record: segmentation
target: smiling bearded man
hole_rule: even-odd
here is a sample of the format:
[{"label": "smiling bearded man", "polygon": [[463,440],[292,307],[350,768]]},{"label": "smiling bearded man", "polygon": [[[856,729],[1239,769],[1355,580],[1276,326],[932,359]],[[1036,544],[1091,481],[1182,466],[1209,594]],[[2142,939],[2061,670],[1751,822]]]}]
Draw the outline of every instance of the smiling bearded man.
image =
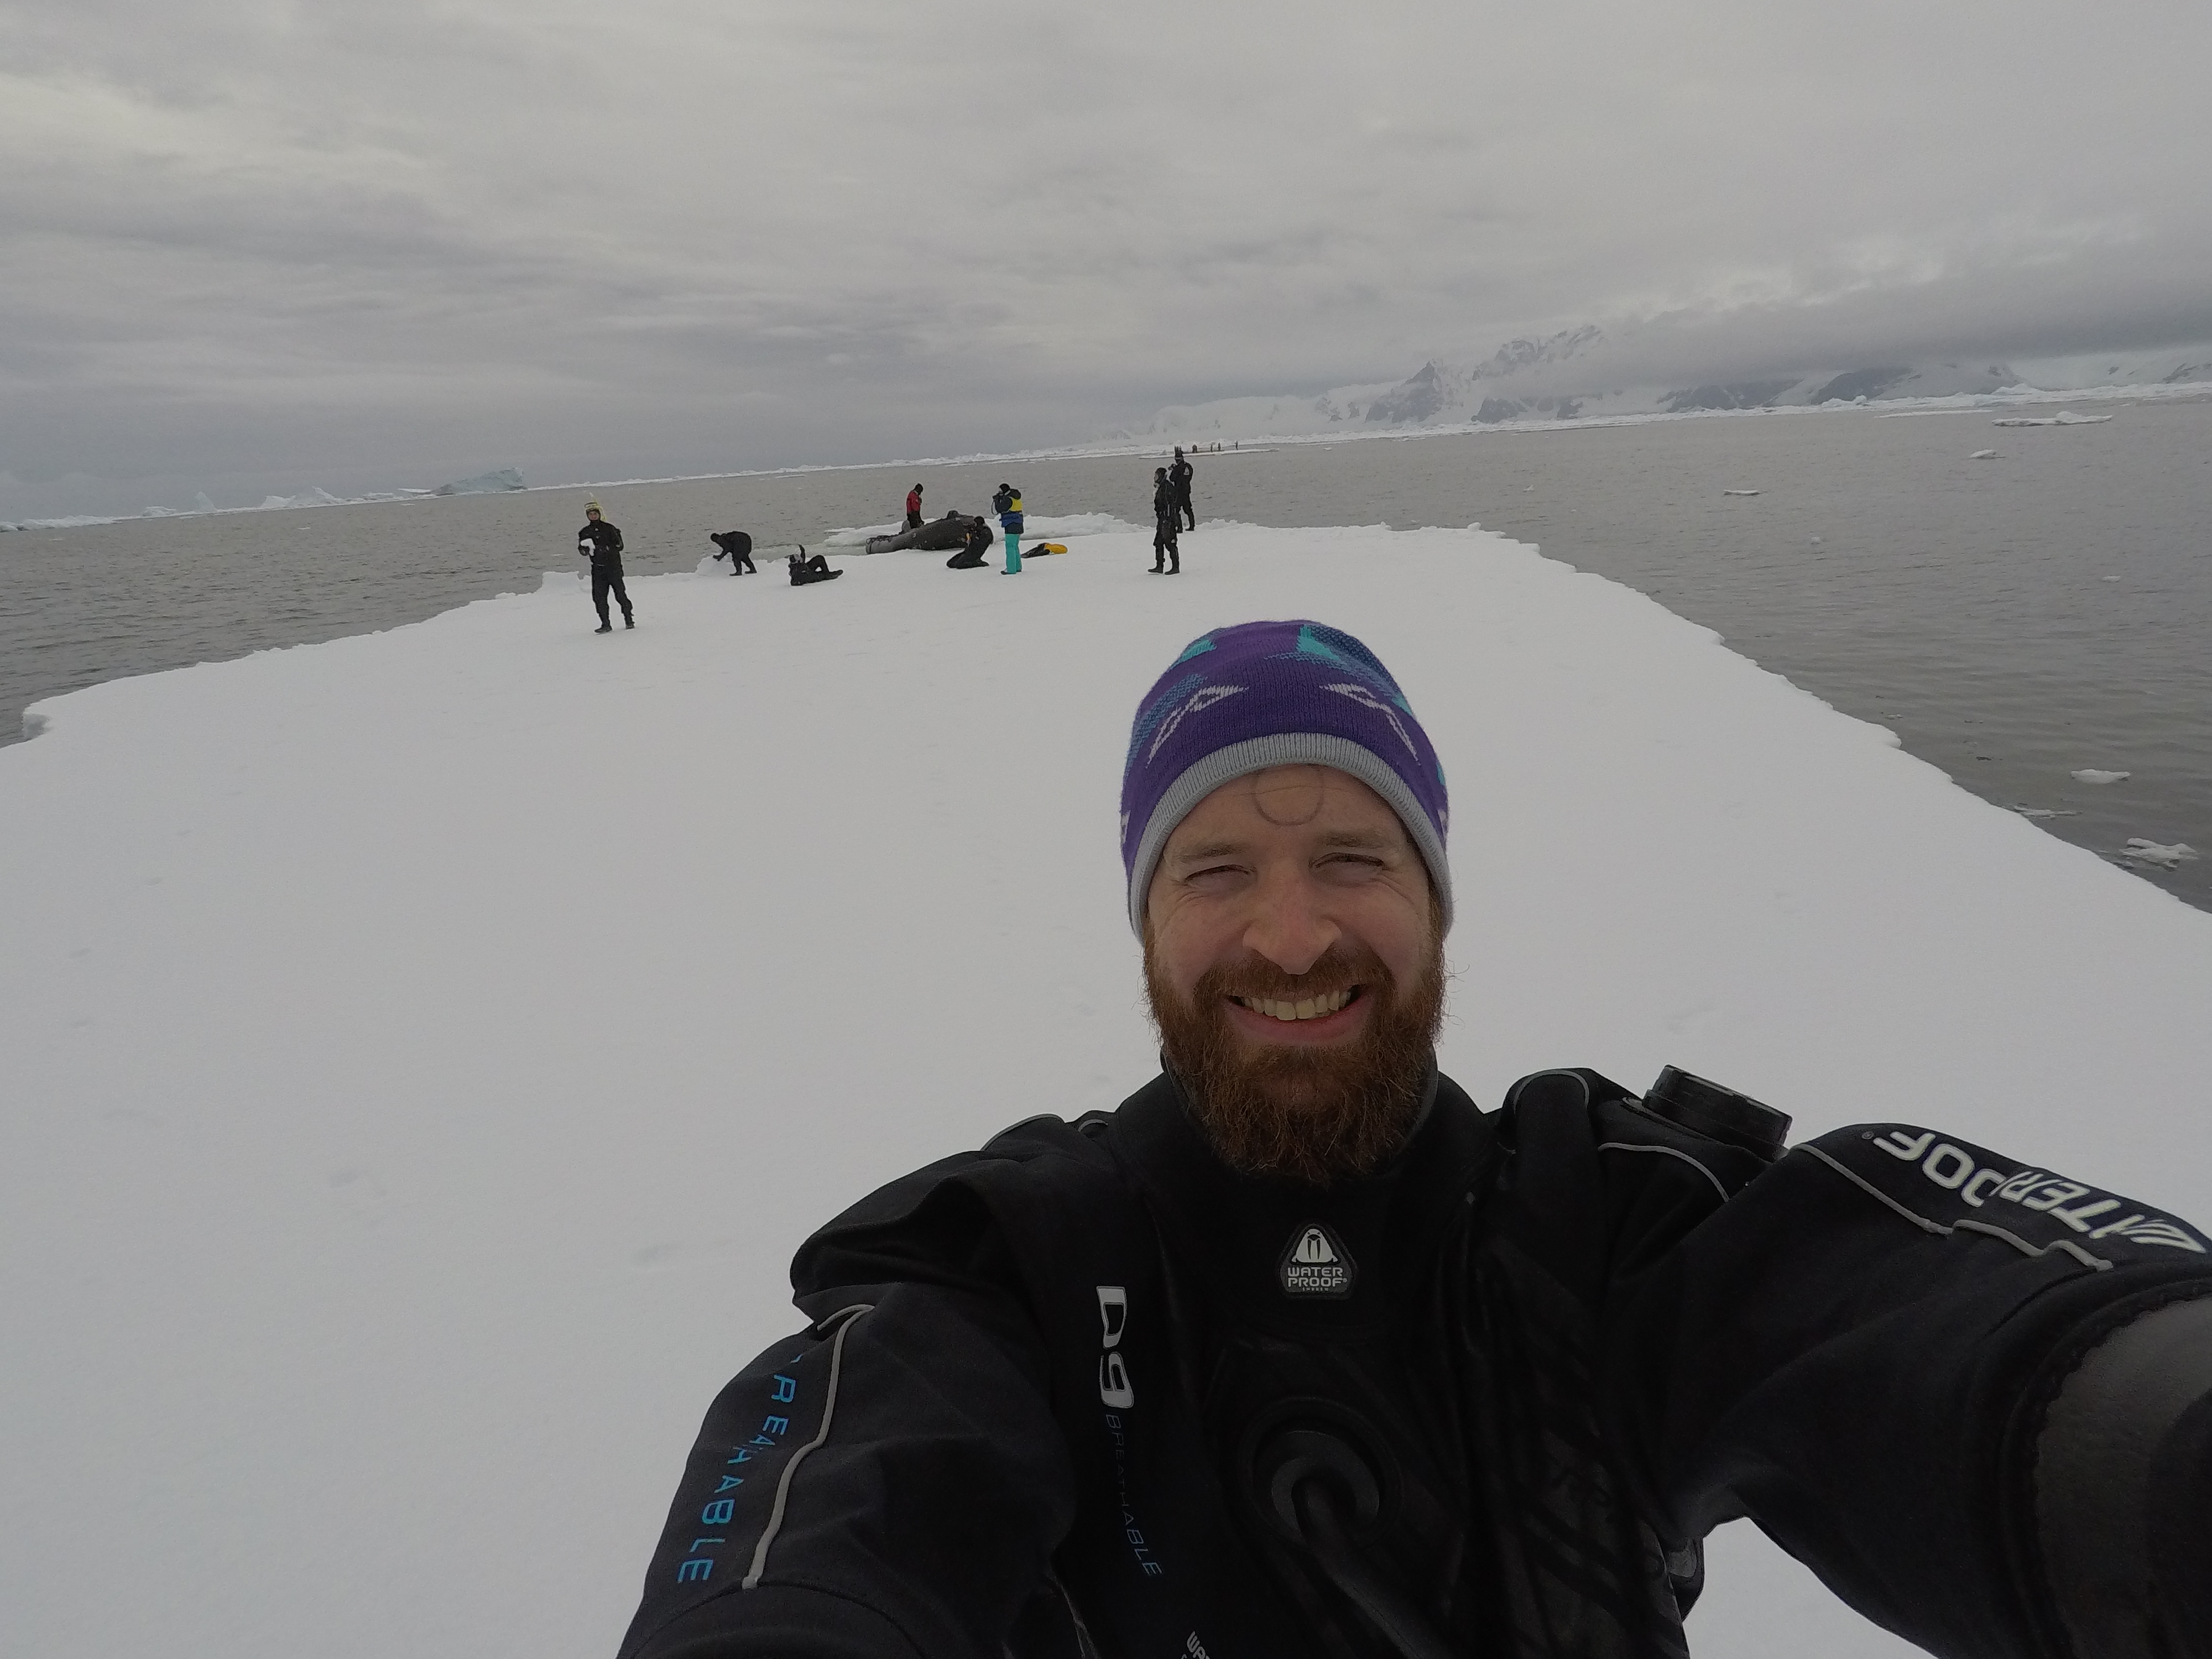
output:
[{"label": "smiling bearded man", "polygon": [[1443,1000],[1442,915],[1415,851],[1390,806],[1357,778],[1316,764],[1272,767],[1213,791],[1173,833],[1151,886],[1144,934],[1147,992],[1167,1070],[1182,1084],[1190,1110],[1224,1161],[1237,1170],[1324,1184],[1335,1176],[1370,1174],[1407,1142],[1423,1108]]},{"label": "smiling bearded man", "polygon": [[1836,1129],[1784,1155],[1785,1119],[1739,1094],[1669,1073],[1644,1100],[1588,1070],[1535,1073],[1486,1114],[1434,1065],[1452,901],[1443,772],[1400,685],[1358,640],[1296,620],[1220,629],[1191,643],[1140,702],[1124,763],[1121,850],[1164,1070],[1114,1112],[1036,1118],[882,1189],[806,1242],[792,1268],[808,1329],[763,1352],[713,1404],[653,1559],[624,1659],[1686,1659],[1682,1620],[1702,1585],[1701,1539],[1717,1522],[1751,1515],[1851,1605],[1944,1659],[2170,1659],[2212,1654],[2212,1273],[2202,1235],[2176,1218],[1906,1123]]}]

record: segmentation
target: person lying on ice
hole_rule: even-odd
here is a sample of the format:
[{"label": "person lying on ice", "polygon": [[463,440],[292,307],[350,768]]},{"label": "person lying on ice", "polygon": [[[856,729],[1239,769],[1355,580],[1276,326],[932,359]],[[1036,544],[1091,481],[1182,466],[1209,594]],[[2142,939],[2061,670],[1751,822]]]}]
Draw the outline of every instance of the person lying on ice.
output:
[{"label": "person lying on ice", "polygon": [[1865,1616],[1944,1659],[2174,1659],[2212,1654],[2212,1265],[2197,1227],[2094,1186],[1922,1126],[1910,1077],[1869,1089],[1869,1121],[1782,1152],[1780,1115],[1693,1079],[1644,1101],[1589,1070],[1536,1073],[1486,1114],[1433,1065],[1453,902],[1444,782],[1427,736],[1390,674],[1357,639],[1316,623],[1225,627],[1192,643],[1139,707],[1122,779],[1122,859],[1165,1069],[1112,1113],[1036,1117],[867,1197],[803,1245],[792,1273],[807,1329],[770,1346],[713,1402],[650,1565],[624,1659],[1680,1659],[1710,1529],[1747,1515]]},{"label": "person lying on ice", "polygon": [[788,556],[787,566],[791,585],[799,586],[834,580],[844,574],[842,570],[830,568],[823,555],[808,555],[801,545],[797,552]]}]

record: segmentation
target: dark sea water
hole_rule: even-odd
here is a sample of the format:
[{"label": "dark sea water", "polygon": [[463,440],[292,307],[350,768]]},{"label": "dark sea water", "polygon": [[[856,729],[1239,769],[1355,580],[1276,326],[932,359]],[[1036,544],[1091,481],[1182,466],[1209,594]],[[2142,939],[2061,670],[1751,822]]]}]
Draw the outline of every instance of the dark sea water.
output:
[{"label": "dark sea water", "polygon": [[[1196,458],[1200,532],[1185,539],[1185,558],[1201,562],[1206,518],[1274,525],[1486,526],[1639,589],[1842,710],[1891,726],[1906,747],[1993,803],[2044,812],[2042,828],[2128,867],[2196,906],[2212,906],[2212,400],[2117,404],[2105,424],[1996,429],[1988,411],[1896,416],[1863,410],[1287,447]],[[40,698],[106,679],[415,622],[476,598],[535,586],[544,569],[571,568],[583,489],[150,521],[0,535],[0,743],[15,739],[18,710]],[[603,487],[595,491],[627,536],[632,574],[694,568],[711,529],[745,528],[763,549],[896,518],[908,484],[924,481],[929,513],[982,511],[1001,477],[1018,483],[1033,517],[1101,512],[1148,524],[1152,457],[1113,457],[880,468]],[[2168,868],[2126,854],[2129,840],[2191,845],[2206,857]],[[2130,776],[2100,787],[2071,776],[2092,768]]]}]

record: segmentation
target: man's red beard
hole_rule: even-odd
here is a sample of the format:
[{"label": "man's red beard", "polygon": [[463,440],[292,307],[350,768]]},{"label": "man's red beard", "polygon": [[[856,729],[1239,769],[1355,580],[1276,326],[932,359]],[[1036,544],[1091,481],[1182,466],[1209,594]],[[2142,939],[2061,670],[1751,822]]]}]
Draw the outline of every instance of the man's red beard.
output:
[{"label": "man's red beard", "polygon": [[[1259,956],[1202,975],[1188,1003],[1161,977],[1148,945],[1145,961],[1148,996],[1167,1065],[1182,1087],[1201,1129],[1224,1162],[1242,1172],[1281,1176],[1322,1187],[1343,1176],[1370,1173],[1404,1146],[1418,1122],[1442,1015],[1444,976],[1440,937],[1414,981],[1401,986],[1371,950],[1344,952],[1334,947],[1301,975],[1289,975]],[[1243,1036],[1231,1024],[1226,1002],[1236,996],[1296,1000],[1353,988],[1371,1006],[1359,1036],[1328,1047],[1264,1043]]]}]

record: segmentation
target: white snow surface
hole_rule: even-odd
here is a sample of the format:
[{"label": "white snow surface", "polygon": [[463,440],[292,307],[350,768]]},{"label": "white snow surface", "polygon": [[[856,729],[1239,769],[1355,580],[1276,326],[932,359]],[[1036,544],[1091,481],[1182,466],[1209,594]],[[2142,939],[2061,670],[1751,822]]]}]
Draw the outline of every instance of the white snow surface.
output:
[{"label": "white snow surface", "polygon": [[[1257,616],[1323,617],[1367,639],[1399,676],[1449,769],[1459,915],[1444,1066],[1486,1103],[1527,1070],[1584,1063],[1637,1086],[1674,1062],[1794,1112],[1800,1135],[1874,1118],[1915,1119],[2199,1218],[2209,1211],[2212,918],[1994,806],[1639,595],[1482,532],[1210,528],[1186,539],[1183,577],[1152,578],[1144,535],[1097,534],[1014,582],[927,561],[856,561],[836,585],[677,574],[634,581],[640,627],[599,638],[574,576],[393,631],[104,684],[40,705],[42,735],[0,752],[0,1036],[12,1097],[1,1122],[0,1650],[50,1659],[155,1651],[175,1659],[604,1659],[614,1650],[700,1415],[726,1377],[791,1328],[785,1264],[804,1235],[876,1184],[1034,1114],[1111,1106],[1154,1069],[1115,844],[1118,773],[1133,702],[1190,637]],[[1865,1659],[1902,1652],[1741,1524],[1716,1536],[1711,1586],[1690,1628],[1701,1659]]]}]

